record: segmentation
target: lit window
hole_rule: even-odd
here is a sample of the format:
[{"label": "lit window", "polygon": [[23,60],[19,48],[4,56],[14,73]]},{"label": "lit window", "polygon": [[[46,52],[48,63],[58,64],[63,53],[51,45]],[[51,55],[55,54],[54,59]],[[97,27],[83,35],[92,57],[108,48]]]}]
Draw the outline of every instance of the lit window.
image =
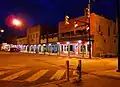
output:
[{"label": "lit window", "polygon": [[35,38],[35,34],[33,34],[33,38]]},{"label": "lit window", "polygon": [[81,47],[81,52],[86,52],[86,46],[84,45],[82,46]]}]

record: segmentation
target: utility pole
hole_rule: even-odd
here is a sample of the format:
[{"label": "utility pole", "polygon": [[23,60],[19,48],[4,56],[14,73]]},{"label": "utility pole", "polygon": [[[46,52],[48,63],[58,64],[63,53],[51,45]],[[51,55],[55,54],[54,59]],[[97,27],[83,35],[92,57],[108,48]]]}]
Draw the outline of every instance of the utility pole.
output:
[{"label": "utility pole", "polygon": [[120,30],[119,27],[120,29],[120,24],[119,26],[120,22],[119,18],[120,20],[119,15],[119,0],[116,0],[116,30],[118,30],[118,70],[116,71],[120,72]]},{"label": "utility pole", "polygon": [[90,16],[91,11],[90,13],[91,8],[91,4],[90,0],[89,0],[88,5],[88,13],[87,17],[89,22],[88,25],[89,23],[89,58],[91,58],[91,42],[90,35],[91,37],[90,33],[90,29],[91,31],[90,26],[90,18],[91,14]]}]

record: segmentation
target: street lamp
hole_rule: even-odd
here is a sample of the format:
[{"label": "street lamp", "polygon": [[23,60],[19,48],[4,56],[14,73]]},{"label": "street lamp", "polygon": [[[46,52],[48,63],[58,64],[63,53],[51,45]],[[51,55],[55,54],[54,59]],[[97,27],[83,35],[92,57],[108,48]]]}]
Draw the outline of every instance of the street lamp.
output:
[{"label": "street lamp", "polygon": [[91,11],[90,13],[91,7],[91,1],[89,0],[88,4],[87,13],[87,18],[89,22],[88,24],[88,28],[86,29],[89,29],[89,41],[88,39],[89,43],[89,58],[91,58],[91,46],[90,33],[90,15]]},{"label": "street lamp", "polygon": [[22,24],[22,22],[21,21],[17,19],[13,19],[12,24],[16,26],[21,26]]},{"label": "street lamp", "polygon": [[5,30],[1,29],[0,32],[3,33],[4,31]]}]

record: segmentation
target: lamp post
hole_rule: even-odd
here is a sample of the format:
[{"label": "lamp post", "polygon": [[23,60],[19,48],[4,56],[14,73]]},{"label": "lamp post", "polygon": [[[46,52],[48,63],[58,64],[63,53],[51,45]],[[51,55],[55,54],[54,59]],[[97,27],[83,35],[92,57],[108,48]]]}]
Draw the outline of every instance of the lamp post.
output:
[{"label": "lamp post", "polygon": [[[0,37],[2,37],[2,33],[4,33],[4,30],[2,29],[0,29]],[[2,40],[1,42],[3,42]]]},{"label": "lamp post", "polygon": [[90,26],[90,15],[91,11],[90,13],[91,7],[91,1],[89,0],[88,5],[88,15],[87,16],[89,29],[89,41],[88,39],[89,43],[89,58],[91,58],[91,43],[90,36],[91,36],[90,33],[90,29],[91,31]]}]

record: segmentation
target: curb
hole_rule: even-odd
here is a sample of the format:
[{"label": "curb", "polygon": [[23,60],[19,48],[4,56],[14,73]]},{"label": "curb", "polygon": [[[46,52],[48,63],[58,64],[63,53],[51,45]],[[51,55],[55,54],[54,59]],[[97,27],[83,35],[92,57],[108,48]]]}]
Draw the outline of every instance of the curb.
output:
[{"label": "curb", "polygon": [[67,82],[66,79],[61,80],[52,82],[47,83],[49,82],[47,82],[43,84],[39,84],[32,86],[28,86],[31,87],[39,87],[51,84],[57,85],[62,83]]},{"label": "curb", "polygon": [[49,82],[47,82],[43,84],[39,84],[32,86],[28,86],[31,87],[39,87],[48,85],[53,84],[59,87],[59,84],[61,84],[66,82],[70,82],[72,84],[76,82],[76,77],[71,77],[69,81],[66,81],[66,79],[61,80],[52,82],[47,83]]}]

